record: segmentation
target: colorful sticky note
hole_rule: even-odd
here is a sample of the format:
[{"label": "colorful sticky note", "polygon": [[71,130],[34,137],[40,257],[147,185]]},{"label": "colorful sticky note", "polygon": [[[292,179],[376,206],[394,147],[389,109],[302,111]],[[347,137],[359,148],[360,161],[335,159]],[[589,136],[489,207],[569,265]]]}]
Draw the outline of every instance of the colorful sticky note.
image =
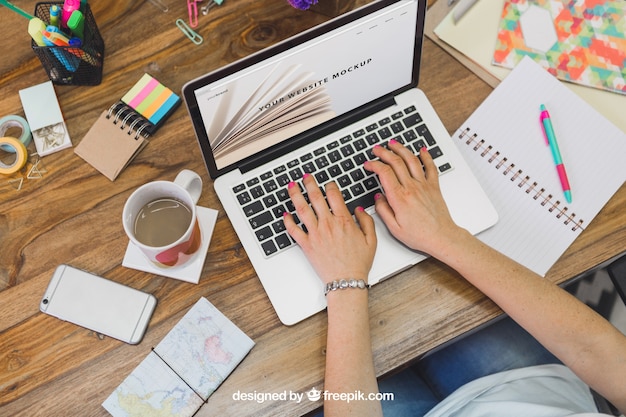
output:
[{"label": "colorful sticky note", "polygon": [[122,97],[122,101],[154,125],[158,125],[180,102],[180,97],[153,77],[148,74],[144,74],[138,82]]}]

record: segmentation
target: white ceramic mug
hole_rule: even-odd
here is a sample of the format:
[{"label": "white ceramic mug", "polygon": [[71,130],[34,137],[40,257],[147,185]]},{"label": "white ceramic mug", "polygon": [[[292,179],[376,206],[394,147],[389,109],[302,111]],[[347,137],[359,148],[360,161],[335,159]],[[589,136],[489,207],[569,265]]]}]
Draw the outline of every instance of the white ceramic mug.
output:
[{"label": "white ceramic mug", "polygon": [[[198,174],[190,170],[183,170],[176,177],[174,181],[155,181],[142,185],[131,194],[125,204],[122,217],[124,229],[130,241],[140,249],[149,260],[159,267],[167,268],[181,265],[189,261],[196,253],[200,247],[202,236],[198,222],[196,204],[202,192],[202,180]],[[137,239],[134,232],[137,216],[144,205],[161,198],[172,198],[185,204],[191,211],[191,221],[187,229],[180,238],[169,244],[157,247],[144,244]]]}]

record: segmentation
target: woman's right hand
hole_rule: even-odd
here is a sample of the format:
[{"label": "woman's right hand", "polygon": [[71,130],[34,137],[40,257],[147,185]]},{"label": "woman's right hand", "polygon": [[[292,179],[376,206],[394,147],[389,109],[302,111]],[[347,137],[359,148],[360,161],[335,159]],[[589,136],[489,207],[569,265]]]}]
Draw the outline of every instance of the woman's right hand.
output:
[{"label": "woman's right hand", "polygon": [[447,246],[446,242],[462,231],[452,220],[440,190],[438,171],[428,151],[424,147],[419,154],[419,158],[397,141],[391,140],[387,149],[378,146],[372,151],[381,160],[366,161],[364,168],[377,174],[385,195],[377,196],[375,208],[378,214],[395,237],[413,249],[425,252],[436,257]]}]

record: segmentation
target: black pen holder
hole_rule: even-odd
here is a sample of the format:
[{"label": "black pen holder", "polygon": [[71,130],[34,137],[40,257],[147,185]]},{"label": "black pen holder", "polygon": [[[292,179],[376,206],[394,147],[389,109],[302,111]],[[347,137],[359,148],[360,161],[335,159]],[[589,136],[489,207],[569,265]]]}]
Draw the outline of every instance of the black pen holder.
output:
[{"label": "black pen holder", "polygon": [[[102,78],[104,55],[104,42],[101,36],[88,3],[81,3],[80,9],[84,16],[83,36],[80,47],[70,46],[41,46],[32,41],[32,49],[38,57],[50,79],[54,84],[63,85],[97,85],[101,83]],[[58,5],[62,10],[63,2],[53,2],[49,3],[37,3],[35,9],[35,16],[42,20],[46,26],[50,21],[50,9],[51,5]]]}]

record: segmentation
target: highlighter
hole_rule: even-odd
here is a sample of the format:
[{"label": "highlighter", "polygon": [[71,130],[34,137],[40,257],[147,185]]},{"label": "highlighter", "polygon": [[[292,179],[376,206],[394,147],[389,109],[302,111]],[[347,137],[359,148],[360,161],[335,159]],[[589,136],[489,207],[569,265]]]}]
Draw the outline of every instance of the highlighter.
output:
[{"label": "highlighter", "polygon": [[43,39],[43,33],[46,29],[46,24],[39,18],[34,17],[29,20],[28,32],[35,43],[39,46],[46,46]]},{"label": "highlighter", "polygon": [[67,23],[71,16],[72,12],[80,8],[80,0],[65,0],[62,8],[61,19],[61,28],[68,28]]},{"label": "highlighter", "polygon": [[68,28],[71,30],[72,34],[82,40],[84,36],[84,16],[82,12],[78,10],[74,10],[71,15],[67,23]]},{"label": "highlighter", "polygon": [[[52,52],[68,72],[76,72],[80,62],[80,58],[73,55],[76,54],[68,55],[66,52],[72,53],[72,50],[64,49],[63,48],[59,49],[56,47],[64,47],[69,45],[69,40],[61,33],[54,31],[45,30],[42,32],[45,45],[51,47]],[[48,26],[48,28],[53,28],[58,29],[53,26]]]},{"label": "highlighter", "polygon": [[[55,27],[49,25],[42,33],[45,42],[47,40],[52,44],[56,46],[69,46],[69,39],[61,32],[57,30],[50,30]],[[53,46],[48,43],[45,43],[49,46]]]},{"label": "highlighter", "polygon": [[60,10],[59,6],[55,4],[50,7],[50,25],[52,25],[56,27],[59,27],[59,19],[61,10]]}]

